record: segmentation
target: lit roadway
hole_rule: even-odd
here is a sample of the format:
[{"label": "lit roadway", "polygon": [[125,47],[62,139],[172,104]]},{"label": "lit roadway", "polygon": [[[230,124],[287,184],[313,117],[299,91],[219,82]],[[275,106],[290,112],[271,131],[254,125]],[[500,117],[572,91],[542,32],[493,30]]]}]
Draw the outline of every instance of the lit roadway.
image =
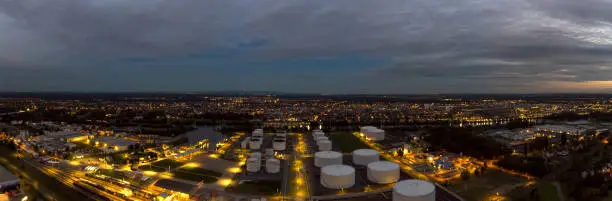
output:
[{"label": "lit roadway", "polygon": [[[295,193],[293,195],[289,195],[290,197],[294,196],[298,200],[304,200],[311,195],[310,194],[307,175],[305,171],[305,167],[303,161],[304,156],[307,152],[307,148],[304,137],[304,134],[300,133],[296,135],[297,143],[294,147],[293,152],[293,161],[291,162],[293,171],[291,171],[293,178],[292,176],[291,182],[296,182],[291,186],[295,187],[291,190]],[[283,184],[287,186],[287,183]]]}]

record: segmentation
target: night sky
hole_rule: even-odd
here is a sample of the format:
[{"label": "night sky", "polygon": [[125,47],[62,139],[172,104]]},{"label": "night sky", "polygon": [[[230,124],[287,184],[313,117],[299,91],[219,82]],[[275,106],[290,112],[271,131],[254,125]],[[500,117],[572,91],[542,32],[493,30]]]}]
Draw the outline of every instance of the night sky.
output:
[{"label": "night sky", "polygon": [[370,93],[374,94],[489,93],[612,92],[612,2],[607,0],[318,0],[0,0],[0,91],[157,92],[266,91],[308,93]]}]

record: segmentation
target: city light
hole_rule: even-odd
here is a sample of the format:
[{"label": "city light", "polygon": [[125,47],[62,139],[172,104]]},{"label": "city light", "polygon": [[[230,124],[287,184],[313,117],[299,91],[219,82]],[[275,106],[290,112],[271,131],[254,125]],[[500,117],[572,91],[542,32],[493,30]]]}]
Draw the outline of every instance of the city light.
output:
[{"label": "city light", "polygon": [[238,167],[232,167],[234,168],[230,168],[229,167],[228,172],[233,173],[240,173],[241,171],[242,170]]},{"label": "city light", "polygon": [[173,175],[175,174],[168,172],[162,172],[160,175],[160,177],[168,179],[173,178]]},{"label": "city light", "polygon": [[124,189],[121,189],[120,193],[128,197],[132,196],[133,194],[132,190],[126,188],[122,188]]},{"label": "city light", "polygon": [[233,180],[232,182],[232,179],[227,178],[225,179],[220,179],[218,183],[221,185],[226,187],[232,184]]},{"label": "city light", "polygon": [[200,167],[200,164],[193,162],[189,162],[191,163],[187,163],[185,166],[185,167],[192,168]]},{"label": "city light", "polygon": [[156,176],[157,174],[157,172],[151,171],[146,170],[148,171],[143,171],[143,174],[149,176]]}]

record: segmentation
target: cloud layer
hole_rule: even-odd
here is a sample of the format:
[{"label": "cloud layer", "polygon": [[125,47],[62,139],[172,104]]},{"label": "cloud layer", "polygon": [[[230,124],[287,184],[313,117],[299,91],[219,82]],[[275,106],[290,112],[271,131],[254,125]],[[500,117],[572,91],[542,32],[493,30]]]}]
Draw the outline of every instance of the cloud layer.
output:
[{"label": "cloud layer", "polygon": [[570,0],[465,1],[393,0],[384,1],[356,0],[322,1],[284,0],[225,0],[201,1],[139,0],[61,0],[49,1],[27,0],[0,0],[0,90],[7,91],[157,91],[261,90],[333,93],[492,93],[567,92],[612,92],[611,87],[605,84],[612,79],[612,11],[612,2],[605,0],[587,0],[578,2]]}]

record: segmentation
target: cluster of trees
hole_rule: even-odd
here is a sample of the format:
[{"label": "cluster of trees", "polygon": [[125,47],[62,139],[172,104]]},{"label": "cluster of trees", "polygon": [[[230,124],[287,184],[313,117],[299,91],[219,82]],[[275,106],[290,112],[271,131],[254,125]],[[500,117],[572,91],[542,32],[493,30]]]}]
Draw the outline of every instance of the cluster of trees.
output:
[{"label": "cluster of trees", "polygon": [[549,173],[545,160],[541,157],[532,157],[516,156],[508,155],[502,159],[497,162],[497,165],[501,167],[523,173],[526,173],[533,176],[542,177]]},{"label": "cluster of trees", "polygon": [[561,121],[571,121],[587,119],[591,119],[603,122],[611,122],[612,120],[612,112],[593,112],[587,115],[582,115],[575,112],[561,112],[563,113],[554,114],[547,117],[546,119]]},{"label": "cluster of trees", "polygon": [[491,159],[510,153],[510,150],[506,149],[505,146],[491,138],[482,136],[478,136],[473,134],[474,129],[470,128],[455,128],[441,127],[439,128],[433,128],[428,131],[429,135],[424,138],[424,140],[430,143],[431,147],[434,151],[439,151],[444,150],[457,153],[463,153],[463,154],[478,158]]},{"label": "cluster of trees", "polygon": [[573,121],[585,119],[587,118],[587,116],[581,115],[575,112],[563,112],[555,114],[546,117],[546,119],[561,121]]},{"label": "cluster of trees", "polygon": [[520,119],[516,119],[509,122],[504,126],[506,129],[510,129],[510,130],[514,129],[523,128],[528,128],[536,124],[534,123],[532,123],[526,120]]},{"label": "cluster of trees", "polygon": [[592,118],[598,120],[596,121],[608,122],[612,122],[612,112],[594,112],[589,115]]}]

